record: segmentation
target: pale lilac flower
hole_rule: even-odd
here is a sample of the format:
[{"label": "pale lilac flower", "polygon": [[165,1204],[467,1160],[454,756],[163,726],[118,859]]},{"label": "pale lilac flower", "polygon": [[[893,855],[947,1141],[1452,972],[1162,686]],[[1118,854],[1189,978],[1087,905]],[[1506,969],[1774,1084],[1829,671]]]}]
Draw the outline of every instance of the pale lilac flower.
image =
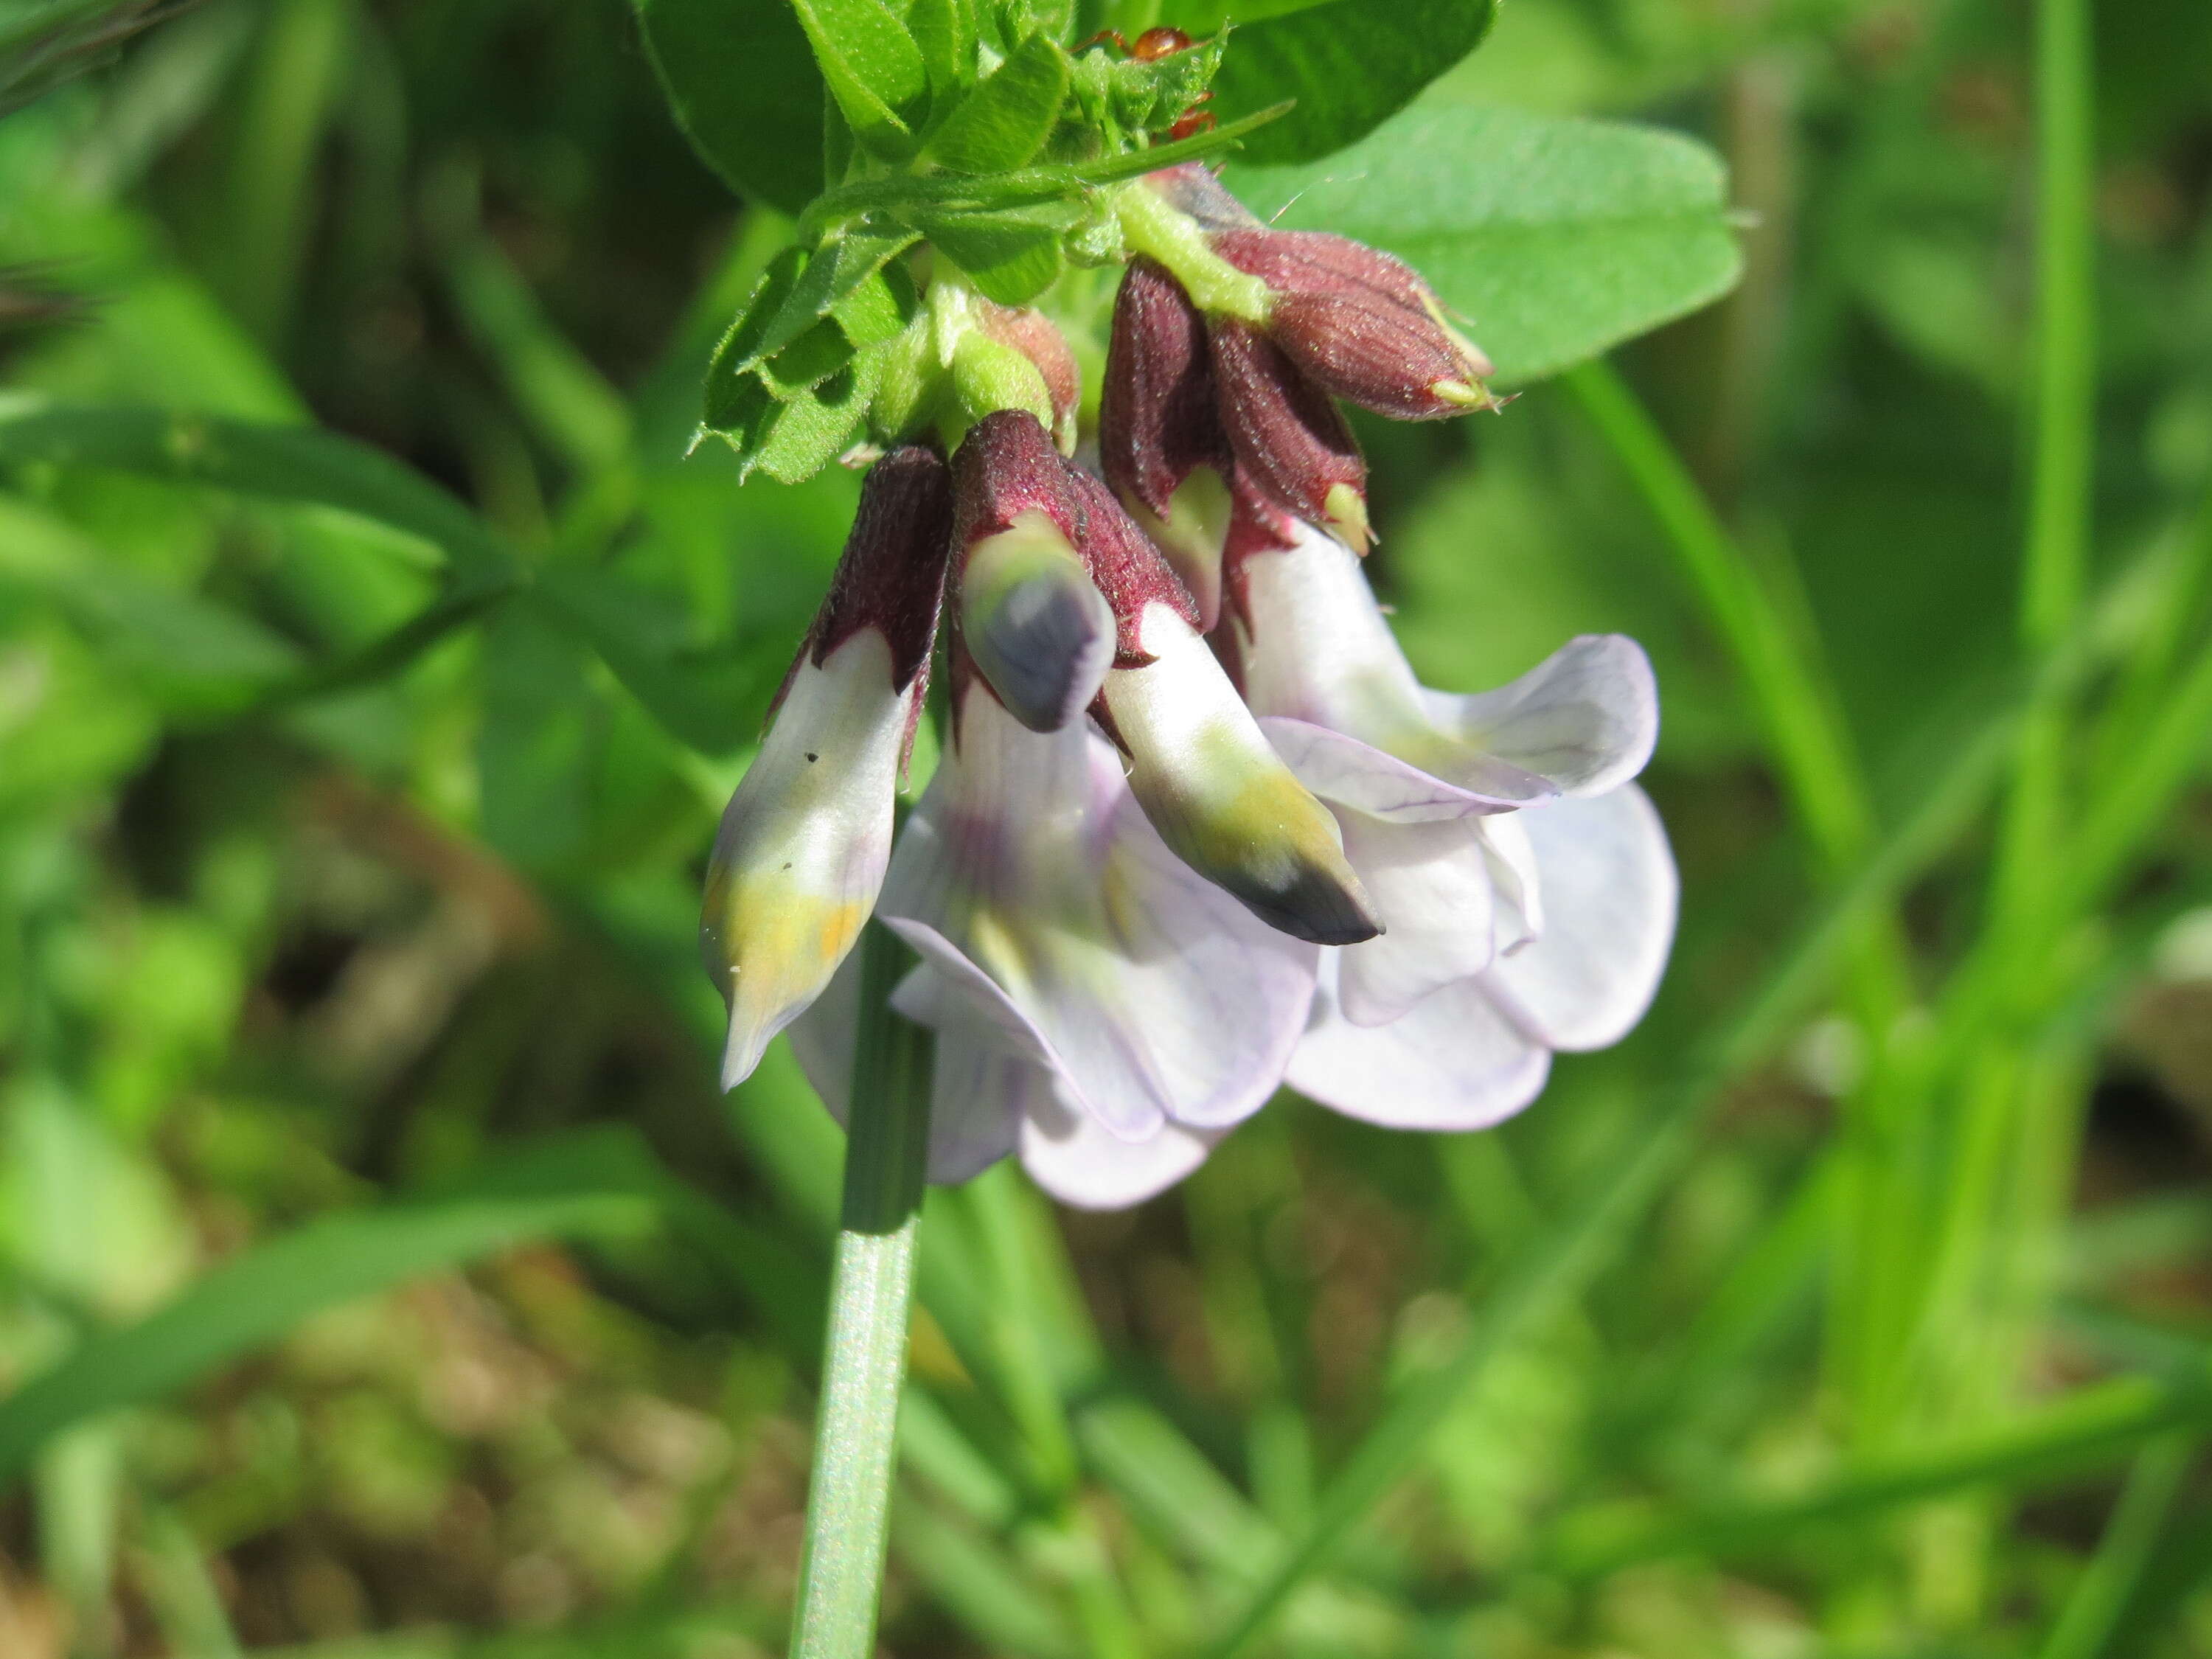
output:
[{"label": "pale lilac flower", "polygon": [[1678,882],[1662,829],[1647,799],[1629,781],[1648,761],[1658,728],[1656,690],[1642,649],[1621,635],[1583,635],[1507,687],[1468,696],[1436,692],[1418,684],[1351,551],[1309,526],[1283,525],[1282,548],[1243,554],[1231,574],[1245,694],[1273,743],[1304,782],[1336,810],[1350,857],[1386,930],[1380,938],[1328,953],[1311,1027],[1288,1073],[1294,1087],[1352,1115],[1401,1127],[1472,1129],[1525,1106],[1543,1086],[1551,1052],[1606,1047],[1635,1024],[1654,993],[1672,938]]},{"label": "pale lilac flower", "polygon": [[[809,1078],[842,1119],[863,1010],[851,945],[871,907],[918,958],[891,994],[895,1010],[934,1033],[930,1179],[958,1182],[1010,1154],[1066,1201],[1103,1208],[1133,1203],[1188,1174],[1285,1081],[1346,1113],[1395,1127],[1464,1130],[1497,1122],[1541,1090],[1553,1054],[1617,1041],[1649,1003],[1672,939],[1677,882],[1662,828],[1632,780],[1651,754],[1658,714],[1649,662],[1626,638],[1587,635],[1498,690],[1451,696],[1418,684],[1363,575],[1365,465],[1334,399],[1415,420],[1492,406],[1484,361],[1410,269],[1353,242],[1260,227],[1201,169],[1174,169],[1150,186],[1188,222],[1193,288],[1150,258],[1132,263],[1119,295],[1098,425],[1100,479],[1065,460],[1076,402],[1072,357],[1036,313],[993,313],[988,343],[1019,353],[1049,393],[975,418],[948,469],[932,450],[900,449],[872,471],[848,554],[717,846],[702,939],[732,1006],[726,1083],[742,1077],[786,1024]],[[948,741],[927,791],[891,849],[890,802],[933,653],[941,593],[947,611]]]},{"label": "pale lilac flower", "polygon": [[867,475],[856,520],[835,579],[780,695],[768,735],[724,813],[708,868],[700,934],[702,961],[731,1010],[721,1077],[726,1090],[751,1073],[768,1043],[816,998],[851,950],[868,917],[891,852],[895,791],[927,684],[949,544],[952,497],[945,461],[931,450],[910,446],[883,458]]},{"label": "pale lilac flower", "polygon": [[[957,693],[957,738],[900,838],[878,912],[921,957],[896,991],[893,1007],[936,1032],[931,1180],[957,1182],[1017,1149],[1038,1182],[1071,1203],[1105,1207],[1133,1202],[1195,1168],[1212,1139],[1263,1105],[1280,1080],[1311,1006],[1317,948],[1268,927],[1171,852],[1144,815],[1113,747],[1082,722],[1041,734],[1018,723],[978,680]],[[835,986],[792,1030],[795,1050],[823,1099],[842,1116],[852,1063],[858,963],[848,963]]]}]

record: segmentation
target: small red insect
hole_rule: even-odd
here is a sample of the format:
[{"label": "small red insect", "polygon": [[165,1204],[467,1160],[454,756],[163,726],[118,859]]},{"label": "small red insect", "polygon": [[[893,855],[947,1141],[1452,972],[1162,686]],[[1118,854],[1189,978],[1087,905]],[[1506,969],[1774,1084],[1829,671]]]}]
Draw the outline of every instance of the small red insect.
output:
[{"label": "small red insect", "polygon": [[1158,27],[1147,30],[1139,35],[1133,46],[1126,48],[1132,58],[1139,62],[1152,61],[1187,50],[1193,45],[1192,38],[1182,30],[1169,27]]},{"label": "small red insect", "polygon": [[[1192,48],[1193,38],[1182,29],[1164,26],[1146,29],[1133,45],[1119,32],[1109,29],[1096,34],[1076,49],[1079,52],[1108,43],[1132,62],[1152,63]],[[1197,107],[1212,97],[1211,91],[1200,93],[1191,107],[1186,110],[1169,129],[1170,138],[1180,140],[1213,129],[1216,118]]]}]

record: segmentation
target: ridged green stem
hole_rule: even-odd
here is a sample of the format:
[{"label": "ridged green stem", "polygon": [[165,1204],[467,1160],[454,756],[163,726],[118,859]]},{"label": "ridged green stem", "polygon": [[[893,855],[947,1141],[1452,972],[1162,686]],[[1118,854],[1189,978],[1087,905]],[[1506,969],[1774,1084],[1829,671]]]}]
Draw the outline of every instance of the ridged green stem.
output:
[{"label": "ridged green stem", "polygon": [[1115,198],[1116,212],[1129,250],[1152,258],[1168,270],[1201,310],[1261,325],[1267,321],[1272,292],[1264,282],[1237,269],[1211,248],[1198,222],[1170,204],[1148,185],[1139,181],[1123,189]]},{"label": "ridged green stem", "polygon": [[916,1247],[929,1136],[932,1038],[890,1009],[889,996],[911,958],[896,936],[872,922],[862,941],[861,987],[841,1223],[835,1249],[823,1382],[790,1652],[793,1659],[867,1659],[872,1655],[886,1543],[898,1404],[904,1375]]}]

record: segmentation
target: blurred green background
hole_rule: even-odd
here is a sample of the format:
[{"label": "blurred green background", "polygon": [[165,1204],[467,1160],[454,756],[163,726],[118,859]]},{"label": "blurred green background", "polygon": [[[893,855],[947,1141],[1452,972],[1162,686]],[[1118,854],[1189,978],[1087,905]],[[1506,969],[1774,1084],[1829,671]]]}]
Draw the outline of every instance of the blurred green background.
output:
[{"label": "blurred green background", "polygon": [[[1706,137],[1730,162],[1747,268],[1728,301],[1479,422],[1363,429],[1382,545],[1370,565],[1425,678],[1461,690],[1498,684],[1583,630],[1632,632],[1657,661],[1668,726],[1651,776],[1686,878],[1681,939],[1657,1009],[1618,1051],[1568,1060],[1525,1117],[1480,1137],[1395,1136],[1281,1099],[1182,1188],[1126,1216],[1056,1214],[1007,1170],[932,1200],[884,1645],[912,1658],[1249,1652],[1492,1659],[2212,1654],[2212,9],[2201,0],[2101,0],[2095,9],[2094,561],[2063,639],[2032,660],[2014,642],[2030,476],[2036,204],[2030,8],[2021,0],[1510,0],[1489,43],[1426,99],[1650,120]],[[0,486],[0,1655],[423,1659],[474,1654],[737,1659],[778,1650],[793,1585],[840,1143],[782,1050],[727,1101],[712,1084],[720,1011],[691,948],[700,867],[715,817],[837,552],[854,479],[738,487],[719,450],[684,457],[707,351],[787,225],[733,203],[684,144],[614,0],[202,0],[125,39],[83,0],[9,0],[1,20]],[[2022,833],[2001,805],[2025,708],[2055,749],[2056,813]]]}]

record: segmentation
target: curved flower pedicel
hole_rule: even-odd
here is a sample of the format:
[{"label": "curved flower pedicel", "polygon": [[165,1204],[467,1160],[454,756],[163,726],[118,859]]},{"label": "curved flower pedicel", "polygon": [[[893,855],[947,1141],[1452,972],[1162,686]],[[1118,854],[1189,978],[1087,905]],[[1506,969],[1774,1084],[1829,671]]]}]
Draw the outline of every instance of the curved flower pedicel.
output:
[{"label": "curved flower pedicel", "polygon": [[721,1081],[726,1090],[751,1074],[769,1042],[815,1000],[849,952],[868,916],[890,857],[897,779],[921,705],[937,626],[953,504],[947,466],[934,451],[909,445],[883,458],[866,475],[858,514],[835,578],[781,693],[763,747],[726,806],[709,864],[700,929],[702,961],[731,1008]]},{"label": "curved flower pedicel", "polygon": [[1350,550],[1306,526],[1282,524],[1270,548],[1240,552],[1231,574],[1246,696],[1292,769],[1337,811],[1347,851],[1387,930],[1380,938],[1328,954],[1313,1024],[1288,1073],[1293,1087],[1353,1115],[1407,1128],[1479,1128],[1520,1109],[1542,1088],[1552,1051],[1601,1048],[1621,1037],[1649,1005],[1671,945],[1678,881],[1662,829],[1647,799],[1629,781],[1648,761],[1658,729],[1656,689],[1642,649],[1621,635],[1581,636],[1511,684],[1473,696],[1437,693],[1418,684]]}]

